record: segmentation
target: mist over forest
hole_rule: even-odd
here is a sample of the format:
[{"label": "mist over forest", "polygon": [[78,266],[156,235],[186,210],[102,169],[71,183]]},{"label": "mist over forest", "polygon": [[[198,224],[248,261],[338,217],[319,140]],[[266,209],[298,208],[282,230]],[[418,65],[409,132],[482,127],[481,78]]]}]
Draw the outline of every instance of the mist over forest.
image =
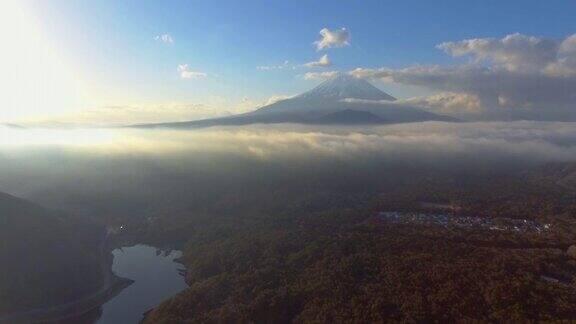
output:
[{"label": "mist over forest", "polygon": [[[156,196],[158,202],[167,195],[173,197],[168,204],[179,204],[178,197],[191,192],[207,196],[219,194],[246,186],[254,191],[275,186],[317,185],[326,188],[332,186],[341,190],[377,190],[378,183],[407,181],[417,175],[424,176],[429,173],[469,176],[481,176],[485,173],[515,174],[548,162],[570,161],[576,159],[576,132],[570,123],[521,121],[517,122],[455,123],[430,122],[382,126],[352,127],[311,127],[295,125],[272,126],[258,125],[241,128],[214,128],[202,130],[133,130],[127,129],[59,130],[55,129],[31,130],[2,129],[3,135],[25,138],[29,132],[40,138],[49,138],[45,143],[26,143],[7,145],[0,150],[2,190],[17,195],[34,199],[56,207],[69,208],[75,199],[88,200],[109,197],[125,201],[117,208],[128,208],[126,204],[151,204],[150,198]],[[59,137],[74,137],[84,132],[93,132],[97,140],[87,143],[65,144],[57,142]],[[130,213],[141,213],[140,209],[132,209]]]}]

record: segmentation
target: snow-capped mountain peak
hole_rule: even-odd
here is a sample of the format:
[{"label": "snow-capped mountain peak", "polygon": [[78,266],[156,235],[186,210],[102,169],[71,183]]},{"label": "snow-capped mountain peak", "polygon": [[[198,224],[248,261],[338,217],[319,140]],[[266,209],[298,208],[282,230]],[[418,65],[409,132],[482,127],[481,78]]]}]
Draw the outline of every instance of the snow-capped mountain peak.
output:
[{"label": "snow-capped mountain peak", "polygon": [[350,98],[356,99],[375,100],[386,100],[393,101],[395,98],[387,94],[374,86],[365,80],[353,76],[349,74],[340,73],[335,76],[326,80],[316,87],[298,96],[300,98],[313,99],[311,98],[326,99],[334,99],[338,100]]},{"label": "snow-capped mountain peak", "polygon": [[368,82],[348,74],[339,74],[321,83],[321,84],[311,90],[297,96],[282,100],[247,113],[225,117],[187,122],[146,125],[140,127],[194,127],[233,126],[255,124],[297,123],[327,125],[350,125],[414,122],[435,120],[440,121],[454,121],[454,119],[422,110],[418,108],[394,103],[395,98],[375,87]]}]

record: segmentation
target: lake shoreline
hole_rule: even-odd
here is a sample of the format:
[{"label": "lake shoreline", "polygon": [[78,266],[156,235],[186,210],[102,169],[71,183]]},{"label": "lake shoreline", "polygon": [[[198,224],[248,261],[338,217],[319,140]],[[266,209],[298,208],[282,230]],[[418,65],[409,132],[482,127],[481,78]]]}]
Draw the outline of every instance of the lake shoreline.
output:
[{"label": "lake shoreline", "polygon": [[120,294],[102,306],[102,312],[96,323],[138,323],[144,320],[146,315],[160,304],[188,287],[187,283],[182,275],[182,263],[177,261],[181,256],[182,251],[172,248],[160,248],[150,245],[141,243],[128,246],[117,247],[113,252],[113,264],[112,271],[116,275],[133,279],[135,283],[131,288]]}]

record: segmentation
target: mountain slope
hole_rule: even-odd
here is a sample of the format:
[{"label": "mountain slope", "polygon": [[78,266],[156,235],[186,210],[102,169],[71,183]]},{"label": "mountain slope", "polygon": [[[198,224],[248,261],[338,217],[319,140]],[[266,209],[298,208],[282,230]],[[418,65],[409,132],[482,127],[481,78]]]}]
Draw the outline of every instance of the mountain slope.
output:
[{"label": "mountain slope", "polygon": [[532,173],[530,176],[535,179],[546,182],[551,183],[572,191],[576,191],[576,163],[572,162],[559,162],[557,163],[548,163]]},{"label": "mountain slope", "polygon": [[385,122],[383,119],[369,112],[356,110],[347,109],[345,110],[339,111],[325,115],[313,121],[316,124],[332,124],[336,125],[341,124],[377,124]]},{"label": "mountain slope", "polygon": [[0,315],[40,307],[55,305],[64,302],[72,301],[77,297],[98,289],[102,285],[101,256],[97,247],[104,233],[104,229],[87,222],[56,212],[48,210],[26,201],[0,192],[0,265]]},{"label": "mountain slope", "polygon": [[351,98],[370,100],[382,100],[393,101],[397,99],[375,87],[365,80],[346,74],[339,74],[323,82],[319,85],[311,90],[297,96],[298,98],[311,99],[316,99],[320,98],[325,99],[333,99],[337,100]]},{"label": "mountain slope", "polygon": [[[340,117],[339,124],[360,124],[357,119],[351,117],[358,117],[358,113],[350,113],[350,111],[359,111],[371,114],[380,120],[379,123],[398,123],[428,121],[457,121],[453,118],[428,112],[418,108],[394,103],[395,98],[375,87],[365,80],[356,78],[347,74],[340,74],[325,81],[311,90],[294,97],[277,102],[260,108],[252,112],[226,117],[184,122],[152,124],[134,126],[142,128],[164,127],[175,128],[197,128],[215,126],[238,125],[244,125],[260,123],[299,123],[314,124],[323,120],[323,117],[342,111],[349,111]],[[369,118],[369,124],[375,123],[376,118]],[[352,118],[348,121],[343,117],[347,115]]]}]

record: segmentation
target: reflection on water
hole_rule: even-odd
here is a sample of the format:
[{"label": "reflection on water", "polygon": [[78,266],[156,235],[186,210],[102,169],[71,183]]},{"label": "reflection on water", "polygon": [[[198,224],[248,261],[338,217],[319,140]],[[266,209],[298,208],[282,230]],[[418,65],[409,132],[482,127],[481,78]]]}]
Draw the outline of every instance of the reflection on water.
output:
[{"label": "reflection on water", "polygon": [[118,276],[131,279],[135,282],[110,301],[102,306],[102,314],[97,323],[105,324],[128,323],[138,323],[142,318],[143,313],[156,306],[163,301],[179,292],[187,287],[183,278],[178,271],[183,266],[173,261],[182,254],[177,251],[173,251],[168,255],[158,253],[156,248],[144,245],[138,245],[131,247],[112,251],[114,255],[113,272]]}]

